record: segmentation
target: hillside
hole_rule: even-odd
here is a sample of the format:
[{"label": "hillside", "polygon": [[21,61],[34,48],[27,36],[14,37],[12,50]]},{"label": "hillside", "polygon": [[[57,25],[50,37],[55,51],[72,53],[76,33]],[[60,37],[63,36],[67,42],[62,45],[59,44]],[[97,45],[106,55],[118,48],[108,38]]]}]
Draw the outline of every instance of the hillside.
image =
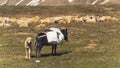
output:
[{"label": "hillside", "polygon": [[15,4],[20,5],[33,6],[59,6],[72,5],[107,5],[116,4],[120,4],[120,0],[0,0],[0,5],[17,5]]}]

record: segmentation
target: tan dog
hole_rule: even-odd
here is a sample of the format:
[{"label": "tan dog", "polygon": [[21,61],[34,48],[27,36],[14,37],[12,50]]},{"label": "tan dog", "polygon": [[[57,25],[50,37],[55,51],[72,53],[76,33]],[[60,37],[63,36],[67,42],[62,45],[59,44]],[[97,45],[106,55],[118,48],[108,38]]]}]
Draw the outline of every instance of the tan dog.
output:
[{"label": "tan dog", "polygon": [[32,47],[32,39],[33,38],[30,37],[26,38],[24,45],[25,43],[25,50],[26,54],[25,58],[27,59],[31,59],[31,55]]}]

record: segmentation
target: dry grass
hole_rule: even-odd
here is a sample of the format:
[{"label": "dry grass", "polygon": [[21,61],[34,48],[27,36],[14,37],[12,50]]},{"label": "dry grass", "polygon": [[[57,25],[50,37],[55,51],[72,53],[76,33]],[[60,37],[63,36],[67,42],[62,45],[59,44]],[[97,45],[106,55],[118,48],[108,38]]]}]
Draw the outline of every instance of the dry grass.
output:
[{"label": "dry grass", "polygon": [[79,15],[77,14],[82,15],[87,15],[85,14],[95,15],[112,15],[110,14],[118,15],[114,13],[116,13],[120,11],[119,6],[120,8],[120,5],[115,5],[99,6],[92,6],[88,5],[84,6],[80,5],[81,6],[60,6],[56,7],[52,6],[45,6],[47,7],[42,6],[32,7],[28,6],[30,7],[26,6],[28,7],[24,6],[16,6],[18,7],[12,6],[0,6],[0,16],[8,16],[12,17],[14,16],[20,18],[18,17],[25,16],[29,17],[31,16],[35,16],[37,15],[43,17],[57,16],[68,15]]}]

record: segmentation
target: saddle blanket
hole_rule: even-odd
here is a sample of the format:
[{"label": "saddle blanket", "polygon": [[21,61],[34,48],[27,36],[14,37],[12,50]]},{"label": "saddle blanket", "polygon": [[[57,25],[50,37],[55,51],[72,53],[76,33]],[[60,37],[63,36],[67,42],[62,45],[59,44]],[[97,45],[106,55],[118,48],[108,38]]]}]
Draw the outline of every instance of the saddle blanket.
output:
[{"label": "saddle blanket", "polygon": [[48,43],[56,44],[60,43],[59,42],[58,36],[59,37],[57,33],[58,32],[50,31],[46,33],[48,41]]},{"label": "saddle blanket", "polygon": [[48,43],[57,44],[61,45],[64,39],[64,36],[59,28],[50,28],[51,31],[50,31],[46,33],[48,41]]}]

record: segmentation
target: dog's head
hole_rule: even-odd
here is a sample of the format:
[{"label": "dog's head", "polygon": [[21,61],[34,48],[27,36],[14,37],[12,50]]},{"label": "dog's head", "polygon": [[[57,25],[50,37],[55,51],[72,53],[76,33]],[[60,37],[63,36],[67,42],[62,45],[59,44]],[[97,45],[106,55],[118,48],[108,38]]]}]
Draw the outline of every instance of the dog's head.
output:
[{"label": "dog's head", "polygon": [[31,42],[32,38],[31,37],[27,37],[29,38],[26,38],[26,40],[28,43]]}]

